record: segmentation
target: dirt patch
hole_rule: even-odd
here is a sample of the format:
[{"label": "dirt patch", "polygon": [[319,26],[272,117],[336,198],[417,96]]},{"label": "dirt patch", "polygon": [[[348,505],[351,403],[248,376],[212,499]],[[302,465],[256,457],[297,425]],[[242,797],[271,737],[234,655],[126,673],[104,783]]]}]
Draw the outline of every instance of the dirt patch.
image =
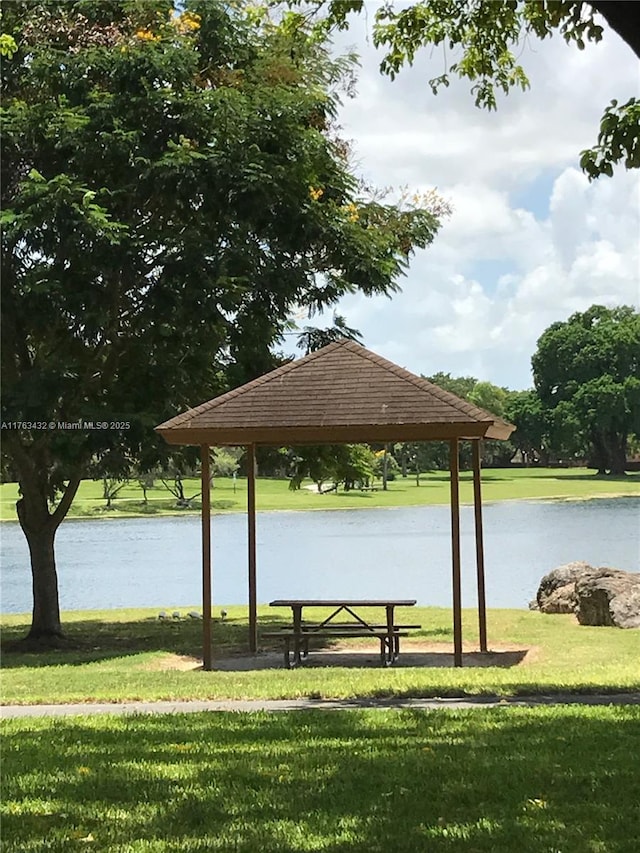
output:
[{"label": "dirt patch", "polygon": [[[313,650],[304,663],[304,667],[380,667],[379,644],[364,644],[356,646],[345,643],[338,643],[330,647]],[[535,658],[538,648],[503,644],[484,653],[479,652],[476,647],[467,644],[463,649],[463,667],[494,667],[507,668],[530,664]],[[455,662],[451,643],[415,642],[406,641],[402,646],[400,656],[393,668],[453,667]],[[262,651],[255,655],[239,654],[214,657],[214,669],[225,671],[248,671],[283,667],[283,653],[273,651]]]},{"label": "dirt patch", "polygon": [[200,659],[190,656],[169,653],[142,666],[141,669],[149,671],[158,671],[171,670],[188,671],[202,668],[202,663]]},{"label": "dirt patch", "polygon": [[534,663],[539,663],[541,656],[541,647],[537,646],[530,646],[527,650],[525,657],[522,662],[523,665],[530,665]]},{"label": "dirt patch", "polygon": [[[303,665],[313,667],[375,667],[380,665],[379,645],[369,643],[355,646],[344,643],[339,643],[330,648],[313,650]],[[474,645],[463,646],[463,667],[494,667],[507,668],[532,664],[539,655],[539,648],[504,644],[481,654]],[[398,668],[434,667],[451,667],[455,665],[451,643],[441,643],[414,641],[407,641],[402,645],[400,657],[393,667]],[[278,669],[283,667],[283,656],[281,652],[262,651],[254,655],[247,653],[229,653],[214,657],[213,669],[221,671],[248,671],[266,669]],[[201,659],[186,655],[166,654],[140,667],[148,671],[189,671],[202,669]]]}]

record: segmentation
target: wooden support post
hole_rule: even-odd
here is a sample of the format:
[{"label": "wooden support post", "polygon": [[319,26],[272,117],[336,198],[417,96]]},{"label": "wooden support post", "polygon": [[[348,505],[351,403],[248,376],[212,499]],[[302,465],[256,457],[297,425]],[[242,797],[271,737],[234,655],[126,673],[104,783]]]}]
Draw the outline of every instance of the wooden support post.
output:
[{"label": "wooden support post", "polygon": [[203,670],[209,672],[212,668],[212,625],[211,621],[212,599],[211,556],[211,530],[210,507],[210,478],[209,445],[201,445],[201,474],[202,500],[201,509],[202,531],[202,589],[203,611]]},{"label": "wooden support post", "polygon": [[462,625],[461,602],[461,562],[460,539],[460,512],[459,489],[459,452],[458,439],[452,439],[450,443],[450,482],[451,504],[452,565],[453,611],[454,653],[454,666],[462,666]]},{"label": "wooden support post", "polygon": [[251,444],[247,448],[248,530],[248,574],[249,596],[249,645],[251,653],[256,653],[258,646],[257,621],[257,591],[256,568],[256,464],[255,445]]},{"label": "wooden support post", "polygon": [[476,553],[478,611],[480,652],[487,652],[487,633],[486,610],[485,577],[483,531],[481,484],[481,439],[472,439],[473,465],[474,499]]}]

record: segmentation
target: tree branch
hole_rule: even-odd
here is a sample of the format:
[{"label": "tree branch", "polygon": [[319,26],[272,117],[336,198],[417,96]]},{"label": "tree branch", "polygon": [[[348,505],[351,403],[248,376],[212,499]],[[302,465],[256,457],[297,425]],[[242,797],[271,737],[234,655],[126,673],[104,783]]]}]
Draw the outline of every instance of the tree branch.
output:
[{"label": "tree branch", "polygon": [[629,2],[629,0],[591,0],[591,5],[632,49],[636,55],[640,58],[640,4],[636,2]]},{"label": "tree branch", "polygon": [[82,479],[81,471],[78,467],[70,479],[67,487],[51,517],[53,524],[57,527],[65,517],[75,497]]}]

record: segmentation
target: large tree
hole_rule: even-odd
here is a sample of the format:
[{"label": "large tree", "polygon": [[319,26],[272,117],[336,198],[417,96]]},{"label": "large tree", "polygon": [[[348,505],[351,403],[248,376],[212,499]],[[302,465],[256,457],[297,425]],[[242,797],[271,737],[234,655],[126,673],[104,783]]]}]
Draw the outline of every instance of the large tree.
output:
[{"label": "large tree", "polygon": [[[442,48],[445,63],[442,74],[428,81],[434,93],[447,86],[453,76],[469,80],[476,105],[491,110],[497,107],[496,91],[507,93],[514,88],[526,89],[529,84],[524,67],[520,63],[525,41],[547,38],[558,32],[566,42],[582,50],[588,42],[599,42],[604,36],[603,22],[625,41],[636,55],[640,57],[640,3],[620,0],[513,0],[498,2],[478,0],[422,0],[397,6],[389,2],[380,3],[373,16],[373,43],[385,50],[380,70],[393,78],[404,66],[412,64],[418,51],[424,49]],[[613,166],[622,161],[627,168],[640,168],[640,100],[631,97],[622,104],[615,100],[606,108],[602,118],[597,143],[581,154],[581,166],[591,178],[613,173]],[[365,0],[291,0],[292,4],[320,8],[324,17],[317,27],[321,30],[333,26],[347,28],[349,14],[365,9]]]},{"label": "large tree", "polygon": [[585,440],[590,443],[593,463],[600,473],[624,474],[628,438],[631,433],[640,434],[640,314],[627,305],[611,309],[595,305],[584,312],[572,315],[567,321],[553,323],[540,337],[532,362],[535,386],[543,405],[550,414],[556,433],[580,446]]},{"label": "large tree", "polygon": [[429,245],[439,225],[437,206],[398,207],[368,195],[350,173],[346,148],[333,129],[333,118],[352,67],[346,60],[331,60],[325,43],[296,16],[282,15],[273,20],[254,4],[193,1],[178,7],[170,0],[17,0],[2,7],[3,51],[13,55],[2,63],[2,215],[3,219],[2,272],[3,469],[15,472],[21,490],[17,513],[30,549],[34,601],[31,637],[47,640],[61,635],[54,540],[83,476],[127,476],[134,461],[143,469],[158,460],[151,427],[188,405],[255,376],[273,365],[272,351],[295,305],[321,310],[348,292],[393,293],[414,247]]}]

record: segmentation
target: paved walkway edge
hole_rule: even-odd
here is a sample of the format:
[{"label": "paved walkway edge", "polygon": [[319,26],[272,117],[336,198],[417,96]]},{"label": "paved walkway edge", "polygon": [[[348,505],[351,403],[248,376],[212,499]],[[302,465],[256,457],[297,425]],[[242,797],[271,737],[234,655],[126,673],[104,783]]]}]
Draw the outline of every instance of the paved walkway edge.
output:
[{"label": "paved walkway edge", "polygon": [[640,705],[640,693],[622,693],[618,694],[563,694],[523,696],[506,698],[485,696],[457,698],[410,698],[331,700],[326,699],[240,700],[208,700],[108,703],[91,703],[35,705],[0,705],[0,718],[15,718],[77,716],[104,714],[156,714],[210,712],[252,712],[261,711],[274,712],[308,710],[397,709],[442,710],[480,709],[512,707],[534,707],[560,705],[613,705],[617,706]]}]

